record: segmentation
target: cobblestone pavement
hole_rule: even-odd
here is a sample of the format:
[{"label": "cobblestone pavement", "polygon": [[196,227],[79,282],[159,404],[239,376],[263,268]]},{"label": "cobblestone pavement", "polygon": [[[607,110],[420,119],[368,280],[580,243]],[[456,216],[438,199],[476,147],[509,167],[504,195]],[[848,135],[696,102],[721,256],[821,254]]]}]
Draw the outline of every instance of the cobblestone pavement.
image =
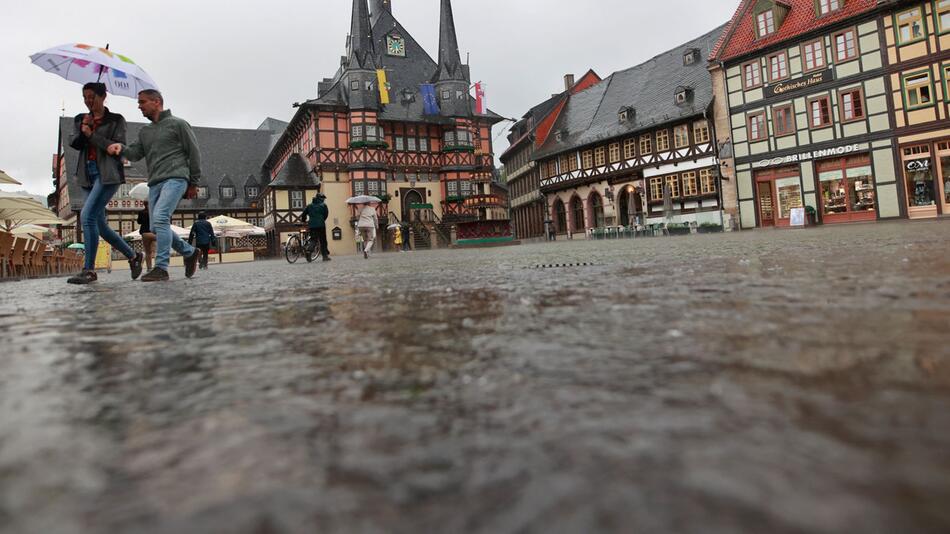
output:
[{"label": "cobblestone pavement", "polygon": [[[291,266],[279,261],[216,268],[187,282],[178,268],[169,284],[132,283],[116,272],[89,288],[68,287],[62,279],[0,283],[0,532],[48,533],[521,532],[948,532],[950,520],[950,220],[627,241],[561,243],[476,251],[436,251]],[[575,267],[535,268],[553,264],[590,264]]]}]

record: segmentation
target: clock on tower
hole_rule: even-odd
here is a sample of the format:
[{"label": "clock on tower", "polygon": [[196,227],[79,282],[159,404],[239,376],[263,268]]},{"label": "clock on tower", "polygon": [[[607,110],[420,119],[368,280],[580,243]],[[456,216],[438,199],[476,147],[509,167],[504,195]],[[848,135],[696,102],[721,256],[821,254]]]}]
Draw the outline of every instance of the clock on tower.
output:
[{"label": "clock on tower", "polygon": [[397,35],[387,36],[387,49],[388,55],[393,56],[405,57],[406,53],[405,40],[401,37]]}]

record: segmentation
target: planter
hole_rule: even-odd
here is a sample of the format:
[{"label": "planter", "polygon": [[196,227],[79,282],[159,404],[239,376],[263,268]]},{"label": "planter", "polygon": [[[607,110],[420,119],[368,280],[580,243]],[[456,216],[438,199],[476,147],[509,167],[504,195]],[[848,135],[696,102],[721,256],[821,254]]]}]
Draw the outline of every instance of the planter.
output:
[{"label": "planter", "polygon": [[670,236],[677,235],[690,235],[691,231],[689,227],[668,227],[667,229]]},{"label": "planter", "polygon": [[699,226],[697,230],[699,234],[719,233],[723,233],[723,227],[718,225],[712,226]]}]

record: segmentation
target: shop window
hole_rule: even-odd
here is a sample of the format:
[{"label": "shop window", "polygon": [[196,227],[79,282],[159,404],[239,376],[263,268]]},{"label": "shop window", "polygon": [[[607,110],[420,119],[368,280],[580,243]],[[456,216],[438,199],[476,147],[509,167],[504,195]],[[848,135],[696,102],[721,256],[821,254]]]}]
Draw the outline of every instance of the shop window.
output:
[{"label": "shop window", "polygon": [[859,87],[854,89],[844,90],[839,93],[839,108],[841,116],[841,122],[852,122],[865,118],[865,108],[862,91]]},{"label": "shop window", "polygon": [[906,189],[908,193],[908,202],[910,207],[928,207],[936,205],[936,189],[935,176],[929,146],[923,145],[905,149],[903,162],[906,179]]},{"label": "shop window", "polygon": [[919,41],[926,38],[926,28],[923,19],[922,12],[922,8],[918,6],[898,13],[895,18],[897,31],[898,44],[903,45]]},{"label": "shop window", "polygon": [[794,110],[793,105],[789,104],[773,108],[773,127],[775,136],[780,137],[794,134],[796,130],[795,125]]},{"label": "shop window", "polygon": [[750,114],[748,117],[748,121],[749,141],[762,141],[768,137],[768,132],[766,124],[765,112],[760,112],[758,113]]},{"label": "shop window", "polygon": [[609,145],[609,159],[610,163],[616,163],[620,161],[621,147],[620,143],[613,143]]},{"label": "shop window", "polygon": [[934,103],[933,92],[933,88],[930,71],[928,71],[906,75],[902,78],[905,107],[909,110],[930,106]]},{"label": "shop window", "polygon": [[652,200],[661,200],[664,198],[663,191],[663,181],[661,177],[650,178],[650,192]]},{"label": "shop window", "polygon": [[824,42],[822,38],[817,39],[802,45],[803,66],[805,72],[811,72],[822,68],[826,65],[824,54]]},{"label": "shop window", "polygon": [[583,203],[580,198],[575,196],[571,201],[571,209],[573,220],[574,231],[583,232],[585,229],[585,218],[583,206]]},{"label": "shop window", "polygon": [[832,124],[830,98],[827,96],[823,96],[809,100],[808,104],[809,112],[809,122],[810,128],[815,129],[827,127]]},{"label": "shop window", "polygon": [[680,195],[680,190],[678,176],[674,174],[666,176],[665,181],[666,186],[670,194],[670,198],[678,198]]},{"label": "shop window", "polygon": [[639,140],[639,144],[640,152],[641,156],[647,155],[652,153],[652,136],[648,135],[642,135]]},{"label": "shop window", "polygon": [[775,32],[775,22],[774,13],[771,9],[758,14],[756,18],[757,22],[757,29],[758,37],[762,38],[772,34]]},{"label": "shop window", "polygon": [[669,134],[667,130],[661,130],[656,133],[656,148],[657,152],[663,152],[669,150],[670,147],[669,142]]},{"label": "shop window", "polygon": [[596,167],[600,167],[606,164],[606,149],[603,147],[599,147],[594,149],[594,163]]},{"label": "shop window", "polygon": [[801,187],[799,177],[794,178],[780,179],[776,181],[778,215],[780,219],[790,219],[792,210],[798,208],[804,207],[802,199]]},{"label": "shop window", "polygon": [[789,74],[788,69],[788,63],[787,54],[785,51],[769,56],[768,61],[769,62],[770,74],[769,80],[772,82],[788,78]]},{"label": "shop window", "polygon": [[693,124],[694,142],[698,144],[707,143],[710,141],[710,134],[709,129],[708,122],[704,120],[697,122]]},{"label": "shop window", "polygon": [[688,125],[679,125],[674,128],[674,145],[676,149],[684,148],[689,146],[689,130]]},{"label": "shop window", "polygon": [[856,37],[856,33],[854,29],[848,29],[834,35],[835,51],[835,60],[839,63],[848,61],[857,58],[858,52]]},{"label": "shop window", "polygon": [[582,152],[582,167],[585,169],[589,169],[593,167],[593,153],[590,149],[586,151]]},{"label": "shop window", "polygon": [[623,151],[625,160],[629,160],[635,157],[636,143],[637,142],[635,138],[626,138],[623,143]]},{"label": "shop window", "polygon": [[818,3],[819,10],[818,11],[819,16],[823,16],[840,9],[841,5],[841,0],[819,0]]},{"label": "shop window", "polygon": [[595,228],[602,228],[606,226],[606,222],[604,210],[603,201],[599,194],[596,193],[592,193],[590,199],[593,223]]},{"label": "shop window", "polygon": [[687,197],[698,195],[698,188],[697,175],[695,171],[690,171],[688,172],[684,172],[682,176],[683,188],[683,195]]},{"label": "shop window", "polygon": [[875,212],[876,201],[873,173],[870,164],[870,160],[866,155],[844,159],[818,162],[817,166],[820,189],[822,212],[826,215],[837,215],[858,212]]},{"label": "shop window", "polygon": [[761,70],[761,66],[758,60],[756,61],[743,65],[743,71],[744,89],[749,90],[761,86],[762,82]]},{"label": "shop window", "polygon": [[938,32],[942,34],[945,33],[950,32],[950,0],[937,0],[936,5],[936,15]]},{"label": "shop window", "polygon": [[699,171],[699,175],[701,188],[701,192],[703,195],[714,194],[717,190],[715,181],[716,177],[712,169],[703,169]]},{"label": "shop window", "polygon": [[944,201],[946,204],[950,204],[950,154],[940,156],[941,175],[943,178],[943,187]]}]

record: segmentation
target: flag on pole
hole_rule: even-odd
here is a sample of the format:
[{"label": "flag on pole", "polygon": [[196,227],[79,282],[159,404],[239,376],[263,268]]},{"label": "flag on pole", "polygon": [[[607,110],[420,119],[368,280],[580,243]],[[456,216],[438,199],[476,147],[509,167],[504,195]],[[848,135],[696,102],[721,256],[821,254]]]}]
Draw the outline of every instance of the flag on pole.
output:
[{"label": "flag on pole", "polygon": [[476,107],[476,113],[479,115],[485,115],[487,108],[487,101],[484,89],[484,84],[481,82],[477,82],[475,85]]},{"label": "flag on pole", "polygon": [[424,113],[428,115],[436,115],[440,114],[440,109],[438,103],[435,86],[432,84],[422,84],[420,87],[420,91],[422,96],[424,108]]},{"label": "flag on pole", "polygon": [[380,104],[390,104],[390,98],[389,91],[390,87],[387,81],[386,73],[384,69],[379,69],[375,72],[377,73],[378,84],[380,99]]}]

